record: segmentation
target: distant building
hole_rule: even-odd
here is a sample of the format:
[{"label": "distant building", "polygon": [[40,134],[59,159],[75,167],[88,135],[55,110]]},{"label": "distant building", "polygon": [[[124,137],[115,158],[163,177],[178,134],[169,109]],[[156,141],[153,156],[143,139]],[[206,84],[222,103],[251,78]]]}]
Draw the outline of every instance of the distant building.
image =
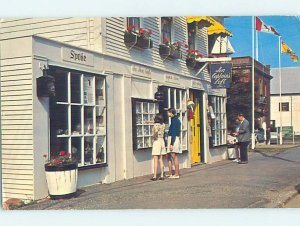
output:
[{"label": "distant building", "polygon": [[[291,67],[289,68],[281,68],[282,81],[281,82],[282,89],[281,91],[282,95],[281,99],[282,107],[282,126],[293,126],[296,135],[300,135],[300,122],[298,117],[300,113],[300,67]],[[280,126],[280,100],[279,85],[280,87],[279,80],[279,68],[275,68],[271,70],[271,74],[274,78],[272,79],[271,86],[271,120],[277,128]]]},{"label": "distant building", "polygon": [[[228,98],[227,103],[227,110],[228,130],[235,128],[235,120],[238,113],[244,113],[252,126],[252,97],[251,93],[252,87],[252,58],[247,56],[248,57],[240,57],[232,58],[233,67],[232,68],[232,84],[231,88],[227,90],[227,94]],[[273,78],[270,74],[270,69],[269,65],[264,65],[257,61],[255,61],[255,129],[266,129],[270,124],[270,80]]]}]

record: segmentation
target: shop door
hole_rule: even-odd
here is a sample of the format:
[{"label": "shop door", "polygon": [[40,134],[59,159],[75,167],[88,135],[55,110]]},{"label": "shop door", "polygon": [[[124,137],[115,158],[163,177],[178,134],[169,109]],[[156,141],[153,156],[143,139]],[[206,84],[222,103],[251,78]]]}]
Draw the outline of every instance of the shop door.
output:
[{"label": "shop door", "polygon": [[197,163],[198,163],[201,161],[200,154],[200,113],[200,102],[199,98],[192,94],[190,97],[193,101],[195,103],[194,108],[194,118],[190,120],[192,137],[191,141],[192,159],[192,164]]}]

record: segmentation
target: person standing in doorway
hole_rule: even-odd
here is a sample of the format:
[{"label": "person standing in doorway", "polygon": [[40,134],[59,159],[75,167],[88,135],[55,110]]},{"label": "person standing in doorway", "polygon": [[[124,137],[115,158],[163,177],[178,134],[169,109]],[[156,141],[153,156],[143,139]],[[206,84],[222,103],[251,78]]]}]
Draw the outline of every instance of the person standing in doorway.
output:
[{"label": "person standing in doorway", "polygon": [[163,117],[159,114],[157,114],[154,119],[153,133],[153,137],[152,154],[154,162],[154,173],[153,178],[150,179],[154,181],[157,180],[157,174],[158,162],[159,160],[160,166],[160,171],[161,175],[158,179],[163,181],[164,177],[164,172],[163,155],[166,155],[166,150],[164,138],[165,125],[163,122]]},{"label": "person standing in doorway", "polygon": [[176,111],[174,108],[170,108],[169,110],[168,108],[168,115],[171,119],[171,124],[169,128],[168,136],[168,140],[167,153],[172,156],[168,158],[169,168],[169,169],[172,173],[172,163],[173,161],[175,167],[175,171],[174,175],[170,175],[169,179],[178,179],[179,177],[179,165],[178,154],[181,153],[180,144],[180,138],[179,140],[181,129],[181,123],[177,116]]},{"label": "person standing in doorway", "polygon": [[237,134],[238,136],[238,140],[240,147],[240,159],[239,164],[247,164],[248,162],[248,147],[250,142],[250,138],[251,138],[249,127],[250,129],[250,125],[247,119],[245,119],[245,115],[240,113],[239,115],[238,113],[238,118],[240,122],[240,125],[239,130]]}]

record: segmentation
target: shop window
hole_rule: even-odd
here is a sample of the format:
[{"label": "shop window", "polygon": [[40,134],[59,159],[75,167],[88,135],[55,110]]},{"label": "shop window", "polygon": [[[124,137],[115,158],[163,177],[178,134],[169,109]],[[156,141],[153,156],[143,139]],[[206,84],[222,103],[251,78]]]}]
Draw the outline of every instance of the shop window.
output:
[{"label": "shop window", "polygon": [[[281,111],[289,111],[289,102],[282,102],[281,105]],[[279,104],[279,112],[280,110],[280,102]]]},{"label": "shop window", "polygon": [[167,114],[167,109],[171,108],[175,109],[179,118],[181,122],[181,133],[180,137],[181,141],[181,147],[182,151],[187,150],[187,125],[186,104],[186,92],[185,90],[177,89],[169,87],[163,87],[165,86],[162,87],[158,90],[164,94],[164,102],[160,103],[159,109],[164,118],[164,122],[166,125],[166,133],[167,131],[171,121]]},{"label": "shop window", "polygon": [[79,167],[106,163],[106,114],[105,91],[105,80],[102,76],[85,73],[71,71],[54,67],[51,67],[50,70],[55,79],[56,89],[56,96],[50,99],[50,157],[54,157],[61,151],[65,151],[70,153],[73,160],[78,162]]},{"label": "shop window", "polygon": [[212,136],[210,138],[210,147],[218,146],[227,144],[226,143],[227,130],[227,126],[226,119],[227,121],[226,110],[226,106],[225,99],[224,97],[210,96],[209,97],[209,108],[208,106],[209,112],[209,118],[208,122],[210,123],[211,132]]},{"label": "shop window", "polygon": [[127,27],[131,27],[132,25],[133,29],[132,30],[138,33],[139,33],[139,30],[141,26],[140,22],[141,24],[141,22],[139,17],[127,17]]},{"label": "shop window", "polygon": [[162,43],[166,43],[165,42],[164,40],[168,40],[169,43],[172,43],[172,18],[170,17],[162,17],[161,20],[161,29],[162,39]]},{"label": "shop window", "polygon": [[154,118],[156,113],[158,113],[158,109],[155,102],[149,100],[132,99],[133,115],[133,149],[136,150],[141,149],[148,148],[152,147],[152,133],[154,122]]},{"label": "shop window", "polygon": [[196,48],[196,33],[197,29],[196,26],[196,22],[192,22],[194,23],[188,23],[188,49],[191,50],[195,50]]}]

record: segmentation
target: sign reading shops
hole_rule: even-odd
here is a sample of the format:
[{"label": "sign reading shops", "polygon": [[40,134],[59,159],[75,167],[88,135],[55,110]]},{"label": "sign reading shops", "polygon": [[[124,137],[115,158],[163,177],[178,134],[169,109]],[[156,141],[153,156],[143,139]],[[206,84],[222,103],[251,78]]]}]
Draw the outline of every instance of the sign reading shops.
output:
[{"label": "sign reading shops", "polygon": [[210,65],[211,81],[211,85],[213,89],[224,88],[230,88],[231,82],[231,74],[232,64],[230,63],[221,63],[217,64],[212,64]]}]

